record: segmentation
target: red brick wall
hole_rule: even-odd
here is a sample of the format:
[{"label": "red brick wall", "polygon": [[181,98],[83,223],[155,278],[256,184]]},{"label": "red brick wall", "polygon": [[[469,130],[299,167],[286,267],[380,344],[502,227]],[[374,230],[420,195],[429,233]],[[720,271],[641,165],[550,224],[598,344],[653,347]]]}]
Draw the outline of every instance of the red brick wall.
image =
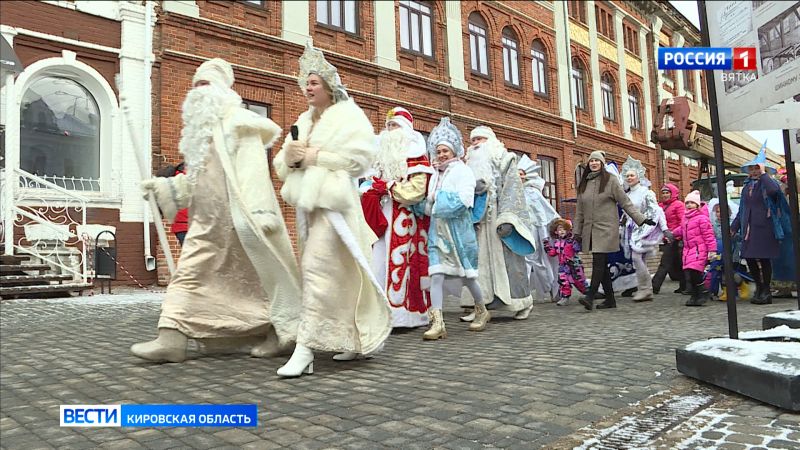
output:
[{"label": "red brick wall", "polygon": [[[398,105],[409,108],[414,116],[416,130],[429,132],[443,115],[449,115],[466,137],[474,126],[485,123],[490,125],[509,148],[529,154],[555,158],[558,198],[570,198],[575,196],[574,169],[592,150],[605,149],[611,159],[622,163],[629,154],[642,160],[653,174],[659,161],[658,153],[646,145],[650,130],[641,130],[635,143],[621,137],[621,119],[609,127],[611,134],[594,130],[592,82],[588,50],[573,43],[573,53],[584,61],[586,69],[587,111],[579,111],[578,139],[572,140],[572,123],[560,117],[554,35],[550,10],[534,2],[491,2],[471,0],[462,3],[462,20],[465,72],[470,91],[454,90],[448,83],[444,1],[431,2],[434,13],[434,59],[414,56],[400,50],[399,31],[397,36],[398,56],[402,73],[386,70],[374,64],[373,2],[360,3],[358,36],[316,25],[315,2],[310,3],[309,26],[316,45],[344,56],[326,54],[327,59],[337,67],[352,96],[371,120],[377,132],[383,127],[385,110]],[[154,70],[154,154],[173,164],[180,160],[177,150],[181,128],[180,108],[194,71],[204,58],[222,56],[235,65],[236,89],[244,99],[269,104],[272,108],[272,119],[286,131],[307,105],[295,79],[302,47],[269,37],[280,33],[268,21],[250,34],[228,27],[225,23],[242,26],[240,15],[248,13],[242,5],[228,11],[235,11],[232,17],[226,17],[219,2],[200,2],[201,14],[224,24],[207,23],[175,14],[161,14],[156,28],[157,60]],[[491,79],[471,76],[467,20],[472,11],[479,11],[487,22],[491,56]],[[501,33],[504,26],[512,26],[519,42],[521,89],[506,87],[503,79]],[[533,40],[539,38],[545,44],[550,64],[549,100],[533,96],[530,51]],[[281,204],[292,238],[296,240],[293,209]],[[618,77],[617,62],[603,60],[604,67]],[[617,92],[617,117],[629,106],[620,104]],[[641,83],[641,79],[629,73],[629,79]],[[281,185],[273,173],[276,192]],[[275,155],[282,139],[272,149]],[[185,56],[177,52],[201,57]]]},{"label": "red brick wall", "polygon": [[77,11],[46,4],[38,1],[1,1],[0,6],[0,16],[3,24],[66,38],[83,41],[119,49],[120,44],[121,28],[119,22],[87,14]]}]

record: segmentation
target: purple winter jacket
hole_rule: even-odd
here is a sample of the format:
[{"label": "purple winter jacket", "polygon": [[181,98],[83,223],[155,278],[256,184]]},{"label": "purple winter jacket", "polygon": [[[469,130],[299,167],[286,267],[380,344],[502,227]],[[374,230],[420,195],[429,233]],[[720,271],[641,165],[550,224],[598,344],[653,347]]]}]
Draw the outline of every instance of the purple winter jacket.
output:
[{"label": "purple winter jacket", "polygon": [[703,272],[705,268],[708,258],[708,252],[716,252],[716,239],[714,234],[713,227],[710,221],[706,204],[702,204],[700,208],[696,209],[686,209],[685,218],[679,230],[675,235],[682,237],[684,242],[683,255],[683,270],[689,269]]}]

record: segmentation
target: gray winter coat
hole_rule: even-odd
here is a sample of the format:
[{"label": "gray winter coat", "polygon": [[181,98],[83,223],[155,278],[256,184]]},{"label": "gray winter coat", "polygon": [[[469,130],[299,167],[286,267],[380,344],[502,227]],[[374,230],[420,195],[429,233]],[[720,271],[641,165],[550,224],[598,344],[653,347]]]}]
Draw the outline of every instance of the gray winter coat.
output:
[{"label": "gray winter coat", "polygon": [[607,183],[603,192],[599,192],[601,177],[600,176],[587,180],[586,190],[577,196],[577,209],[573,226],[575,236],[581,236],[583,250],[595,253],[611,253],[619,251],[620,245],[619,224],[620,220],[617,205],[618,203],[637,225],[641,225],[646,218],[632,203],[615,177],[611,176]]}]

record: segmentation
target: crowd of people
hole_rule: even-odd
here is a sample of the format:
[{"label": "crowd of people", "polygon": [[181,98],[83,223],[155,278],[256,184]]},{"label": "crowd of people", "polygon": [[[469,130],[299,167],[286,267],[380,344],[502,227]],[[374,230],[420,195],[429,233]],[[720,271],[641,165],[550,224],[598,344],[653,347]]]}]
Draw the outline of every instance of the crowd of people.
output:
[{"label": "crowd of people", "polygon": [[[681,283],[679,290],[692,294],[687,306],[703,305],[710,295],[705,285],[706,266],[721,250],[718,205],[707,206],[695,190],[682,201],[676,185],[664,185],[659,204],[642,163],[630,156],[619,171],[601,150],[590,153],[577,188],[577,211],[572,221],[561,217],[541,193],[544,185],[538,161],[508,151],[490,127],[479,126],[470,131],[468,148],[459,129],[445,116],[426,139],[414,129],[413,114],[400,106],[390,110],[377,137],[369,120],[347,92],[336,70],[318,49],[308,46],[300,60],[298,83],[310,107],[296,121],[271,164],[282,182],[280,197],[294,209],[299,264],[292,251],[288,229],[268,174],[270,170],[264,148],[276,141],[282,132],[274,122],[241,108],[230,64],[218,58],[205,62],[197,70],[183,108],[184,127],[179,147],[186,165],[172,176],[152,178],[141,183],[146,195],[153,195],[168,218],[187,208],[188,221],[178,267],[167,288],[155,341],[132,345],[131,353],[148,361],[185,361],[188,338],[200,341],[207,350],[230,353],[246,347],[255,358],[292,353],[277,375],[288,378],[313,373],[314,351],[335,352],[334,361],[368,358],[380,350],[393,328],[430,326],[421,337],[428,341],[448,337],[442,310],[447,294],[456,295],[471,312],[460,319],[475,333],[485,330],[493,314],[506,310],[517,320],[527,320],[536,300],[550,300],[560,306],[568,305],[575,287],[586,310],[616,308],[615,291],[633,295],[634,302],[653,301],[668,274]],[[757,285],[752,303],[771,303],[772,262],[791,244],[787,203],[778,183],[766,173],[769,166],[758,160],[745,166],[751,175],[731,227],[742,240],[735,261],[747,261],[747,274]],[[662,262],[652,279],[645,261],[661,248]],[[591,253],[591,278],[587,279],[579,253]]]}]

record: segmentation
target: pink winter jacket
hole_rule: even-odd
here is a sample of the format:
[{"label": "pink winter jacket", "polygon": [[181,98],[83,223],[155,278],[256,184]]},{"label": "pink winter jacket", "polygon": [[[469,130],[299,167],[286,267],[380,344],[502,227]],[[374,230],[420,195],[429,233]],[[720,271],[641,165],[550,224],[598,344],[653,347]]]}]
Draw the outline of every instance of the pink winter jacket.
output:
[{"label": "pink winter jacket", "polygon": [[684,221],[675,236],[681,236],[684,242],[683,255],[683,270],[690,269],[702,272],[705,268],[708,258],[708,253],[716,251],[716,240],[711,222],[710,223],[707,207],[704,203],[699,209],[687,209],[685,215]]},{"label": "pink winter jacket", "polygon": [[671,183],[666,183],[662,189],[666,188],[670,191],[671,197],[668,201],[659,203],[659,205],[662,209],[664,211],[668,227],[672,233],[677,235],[677,229],[681,226],[685,213],[685,206],[679,197],[680,193],[678,187]]}]

